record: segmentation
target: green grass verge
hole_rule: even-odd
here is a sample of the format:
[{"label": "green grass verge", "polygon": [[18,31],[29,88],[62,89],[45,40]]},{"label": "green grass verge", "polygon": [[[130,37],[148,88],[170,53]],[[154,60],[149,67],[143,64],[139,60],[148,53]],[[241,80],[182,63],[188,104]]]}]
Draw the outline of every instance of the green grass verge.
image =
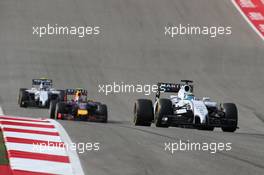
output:
[{"label": "green grass verge", "polygon": [[3,135],[0,128],[0,165],[8,165],[9,163],[7,156],[7,153],[3,138]]}]

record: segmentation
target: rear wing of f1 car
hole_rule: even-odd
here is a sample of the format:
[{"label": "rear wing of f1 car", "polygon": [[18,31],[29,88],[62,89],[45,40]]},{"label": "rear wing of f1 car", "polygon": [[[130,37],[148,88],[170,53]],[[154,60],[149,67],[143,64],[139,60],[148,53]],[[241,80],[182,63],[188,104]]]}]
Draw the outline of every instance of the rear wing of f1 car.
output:
[{"label": "rear wing of f1 car", "polygon": [[46,86],[52,86],[52,80],[50,79],[32,79],[32,86],[37,86],[41,85],[41,83]]},{"label": "rear wing of f1 car", "polygon": [[66,95],[74,95],[78,92],[82,93],[80,94],[86,96],[87,96],[88,93],[87,90],[81,88],[77,88],[75,89],[66,89],[65,91]]},{"label": "rear wing of f1 car", "polygon": [[157,84],[158,88],[156,95],[156,99],[159,98],[161,93],[178,93],[182,86],[186,85],[190,86],[191,90],[192,93],[193,91],[193,85],[188,84],[194,82],[190,80],[181,80],[182,83],[168,83],[160,82]]}]

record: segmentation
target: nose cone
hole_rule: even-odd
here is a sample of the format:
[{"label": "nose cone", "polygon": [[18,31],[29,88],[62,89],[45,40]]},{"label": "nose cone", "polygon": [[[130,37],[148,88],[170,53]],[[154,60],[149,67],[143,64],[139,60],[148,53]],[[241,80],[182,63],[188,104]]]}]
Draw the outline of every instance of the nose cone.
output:
[{"label": "nose cone", "polygon": [[48,99],[48,92],[46,91],[40,91],[40,100],[41,106],[46,106]]},{"label": "nose cone", "polygon": [[199,116],[200,120],[200,121],[202,124],[206,123],[206,119],[208,115],[208,111],[205,105],[202,101],[194,101],[196,100],[192,101],[194,110],[194,114],[195,116]]}]

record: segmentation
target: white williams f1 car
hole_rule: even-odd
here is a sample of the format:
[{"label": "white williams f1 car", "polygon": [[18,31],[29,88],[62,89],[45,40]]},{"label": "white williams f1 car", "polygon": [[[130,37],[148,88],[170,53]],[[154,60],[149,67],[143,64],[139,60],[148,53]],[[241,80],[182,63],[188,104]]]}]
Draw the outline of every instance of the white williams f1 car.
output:
[{"label": "white williams f1 car", "polygon": [[19,93],[18,103],[20,106],[21,107],[26,107],[30,106],[35,107],[43,107],[48,108],[51,100],[63,100],[64,95],[64,91],[62,90],[56,90],[53,88],[52,87],[52,80],[48,79],[33,79],[32,82],[32,88],[28,89],[24,88],[20,88]]},{"label": "white williams f1 car", "polygon": [[[134,106],[134,121],[135,125],[147,126],[151,126],[151,123],[155,123],[156,127],[167,127],[171,126],[186,127],[193,127],[198,129],[207,130],[214,130],[215,127],[221,127],[224,132],[233,132],[237,129],[238,117],[238,113],[236,105],[232,103],[228,103],[218,104],[212,101],[207,97],[200,99],[196,98],[193,93],[193,88],[192,81],[188,80],[182,80],[182,83],[178,84],[168,83],[158,83],[158,89],[155,100],[154,105],[153,105],[151,100],[145,99],[138,99]],[[160,98],[161,93],[175,93],[167,98]]]}]

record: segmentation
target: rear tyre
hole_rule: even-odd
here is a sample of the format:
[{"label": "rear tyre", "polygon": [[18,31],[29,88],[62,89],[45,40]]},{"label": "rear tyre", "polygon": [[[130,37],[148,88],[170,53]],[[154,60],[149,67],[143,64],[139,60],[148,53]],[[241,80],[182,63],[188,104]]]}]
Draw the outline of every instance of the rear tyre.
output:
[{"label": "rear tyre", "polygon": [[55,113],[57,101],[56,100],[52,100],[50,103],[49,108],[49,115],[51,119],[54,119],[55,117]]},{"label": "rear tyre", "polygon": [[137,126],[151,126],[151,123],[154,119],[153,108],[152,101],[147,99],[139,99],[135,102],[134,107],[134,124]]},{"label": "rear tyre", "polygon": [[62,119],[64,118],[60,118],[57,116],[62,115],[66,113],[66,107],[65,103],[60,102],[56,104],[55,113],[55,119]]},{"label": "rear tyre", "polygon": [[20,88],[19,93],[18,103],[20,107],[25,107],[23,108],[27,107],[27,103],[29,100],[29,95],[25,88]]},{"label": "rear tyre", "polygon": [[108,119],[108,113],[107,106],[104,104],[100,104],[98,107],[98,114],[104,117],[104,120],[103,118],[102,123],[107,123]]},{"label": "rear tyre", "polygon": [[172,103],[171,100],[167,99],[159,99],[157,103],[157,105],[155,111],[155,123],[156,127],[163,127],[168,128],[169,126],[169,122],[167,119],[167,122],[163,122],[162,120],[165,115],[172,115],[173,113]]},{"label": "rear tyre", "polygon": [[238,118],[238,111],[236,105],[232,103],[224,103],[223,105],[225,116],[226,123],[224,124],[227,126],[223,126],[222,129],[225,132],[235,132],[237,128]]}]

